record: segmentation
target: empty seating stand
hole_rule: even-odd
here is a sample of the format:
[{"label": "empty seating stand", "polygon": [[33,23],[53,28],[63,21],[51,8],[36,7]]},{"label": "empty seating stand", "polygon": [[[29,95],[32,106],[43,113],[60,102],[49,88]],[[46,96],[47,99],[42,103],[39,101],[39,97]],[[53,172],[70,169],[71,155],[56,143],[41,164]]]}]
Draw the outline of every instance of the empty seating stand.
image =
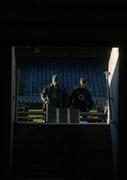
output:
[{"label": "empty seating stand", "polygon": [[19,81],[19,86],[17,94],[18,98],[18,103],[41,103],[40,94],[42,89],[51,82],[51,78],[54,73],[58,73],[61,79],[61,82],[70,94],[71,94],[72,90],[79,84],[79,80],[82,75],[85,75],[87,78],[87,84],[93,96],[94,102],[96,98],[97,107],[98,106],[100,106],[101,102],[103,105],[106,97],[106,83],[104,73],[105,70],[106,72],[106,65],[103,59],[99,59],[95,58],[91,59],[79,58],[72,59],[66,58],[50,58],[38,57],[36,60],[36,57],[26,57],[28,58],[21,56],[23,57],[16,57],[17,64],[17,68],[20,72],[20,77],[18,78],[20,82]]}]

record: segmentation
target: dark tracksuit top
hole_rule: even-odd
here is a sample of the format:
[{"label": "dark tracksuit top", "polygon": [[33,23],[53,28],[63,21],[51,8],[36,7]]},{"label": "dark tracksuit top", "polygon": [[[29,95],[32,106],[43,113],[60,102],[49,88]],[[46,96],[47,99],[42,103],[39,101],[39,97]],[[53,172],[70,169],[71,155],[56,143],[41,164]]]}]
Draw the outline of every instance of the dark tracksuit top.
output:
[{"label": "dark tracksuit top", "polygon": [[80,112],[84,112],[90,110],[92,107],[92,98],[90,93],[88,89],[86,88],[88,87],[83,88],[83,89],[80,87],[77,88],[72,92],[71,97],[71,102],[74,108],[79,108]]},{"label": "dark tracksuit top", "polygon": [[67,94],[65,88],[63,88],[63,87],[59,85],[60,86],[54,87],[51,83],[51,85],[44,88],[41,93],[41,98],[44,104],[47,100],[48,101],[48,105],[54,107],[59,108],[66,107],[67,105]]}]

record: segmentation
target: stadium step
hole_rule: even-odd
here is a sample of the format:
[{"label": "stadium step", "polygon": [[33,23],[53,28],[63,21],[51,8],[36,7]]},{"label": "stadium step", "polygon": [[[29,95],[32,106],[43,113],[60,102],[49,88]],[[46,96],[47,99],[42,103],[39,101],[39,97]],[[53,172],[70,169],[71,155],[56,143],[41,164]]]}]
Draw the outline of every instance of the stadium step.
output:
[{"label": "stadium step", "polygon": [[26,107],[19,107],[17,110],[17,117],[16,115],[17,122],[28,122],[26,121],[30,122],[39,123],[44,123],[45,121],[45,117],[44,113],[42,109],[29,109],[27,105],[27,110]]}]

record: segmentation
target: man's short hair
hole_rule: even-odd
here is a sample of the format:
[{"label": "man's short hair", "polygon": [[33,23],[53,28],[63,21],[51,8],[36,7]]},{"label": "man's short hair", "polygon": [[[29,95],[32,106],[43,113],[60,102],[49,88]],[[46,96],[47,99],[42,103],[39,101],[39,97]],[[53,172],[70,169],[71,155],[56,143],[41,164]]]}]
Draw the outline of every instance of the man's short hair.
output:
[{"label": "man's short hair", "polygon": [[80,80],[81,81],[85,84],[86,82],[86,77],[81,77]]},{"label": "man's short hair", "polygon": [[59,81],[59,77],[58,74],[54,74],[52,77],[52,81]]}]

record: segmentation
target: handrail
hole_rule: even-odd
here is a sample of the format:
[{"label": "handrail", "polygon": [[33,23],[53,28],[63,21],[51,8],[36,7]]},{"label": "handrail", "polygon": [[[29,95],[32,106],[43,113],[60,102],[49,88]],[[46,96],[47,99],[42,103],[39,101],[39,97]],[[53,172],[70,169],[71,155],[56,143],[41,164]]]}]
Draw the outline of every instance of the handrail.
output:
[{"label": "handrail", "polygon": [[16,107],[15,111],[16,111],[15,115],[15,119],[17,122],[17,113],[18,103],[18,99],[17,99],[19,95],[19,86],[20,74],[20,70],[17,70],[16,73],[17,76],[15,77],[17,77],[16,82],[16,88],[17,86],[16,91]]},{"label": "handrail", "polygon": [[104,114],[104,112],[81,112],[80,115],[84,115],[88,116],[92,115],[92,116],[96,115],[94,116],[103,116]]},{"label": "handrail", "polygon": [[111,117],[113,117],[112,114],[112,110],[111,101],[113,101],[113,98],[111,97],[109,87],[108,80],[110,73],[111,72],[106,71],[104,72],[106,80],[107,91],[107,95],[109,106],[110,116],[111,122],[113,118]]},{"label": "handrail", "polygon": [[31,112],[25,111],[27,112],[23,111],[24,112],[20,111],[16,113],[18,114],[16,115],[44,115],[44,112],[43,111],[39,112],[37,111]]}]

